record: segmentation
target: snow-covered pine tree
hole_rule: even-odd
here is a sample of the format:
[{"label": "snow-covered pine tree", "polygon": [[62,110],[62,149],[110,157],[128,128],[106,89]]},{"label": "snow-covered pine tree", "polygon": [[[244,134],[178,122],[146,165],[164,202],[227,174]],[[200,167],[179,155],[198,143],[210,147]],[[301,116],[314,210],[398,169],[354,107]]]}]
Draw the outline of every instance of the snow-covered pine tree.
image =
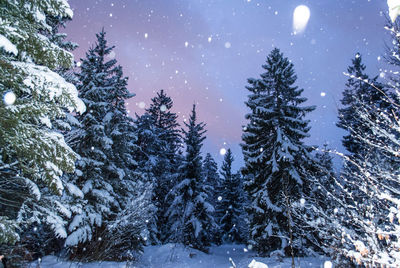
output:
[{"label": "snow-covered pine tree", "polygon": [[333,169],[333,165],[331,153],[325,144],[323,149],[319,149],[314,158],[307,163],[304,164],[303,168],[308,170],[308,174],[307,179],[309,183],[300,200],[292,203],[292,212],[293,228],[294,232],[306,238],[303,242],[303,254],[311,256],[317,254],[323,254],[333,256],[335,251],[334,248],[339,246],[338,239],[341,235],[339,226],[341,226],[339,218],[340,217],[338,209],[344,205],[344,195],[342,191],[343,183],[336,175]]},{"label": "snow-covered pine tree", "polygon": [[[204,159],[202,169],[204,180],[205,185],[209,186],[209,203],[213,206],[215,210],[214,215],[216,222],[221,218],[224,212],[220,202],[222,199],[221,178],[218,173],[218,166],[213,158],[209,152]],[[211,240],[212,241],[217,244],[221,244],[222,242],[221,237],[222,239],[222,234],[219,228],[218,223],[214,229],[215,230],[210,230]]]},{"label": "snow-covered pine tree", "polygon": [[242,243],[246,241],[245,218],[244,207],[245,203],[243,191],[243,185],[241,182],[241,175],[232,173],[232,165],[234,158],[230,149],[228,149],[221,167],[222,183],[221,187],[222,191],[221,196],[220,207],[222,211],[222,214],[218,221],[219,226],[222,237],[222,241],[225,243]]},{"label": "snow-covered pine tree", "polygon": [[[79,80],[77,87],[79,91],[79,95],[87,106],[87,112],[77,117],[81,125],[69,134],[69,142],[81,158],[76,162],[77,169],[71,181],[78,185],[84,194],[80,206],[75,209],[72,221],[69,225],[69,234],[65,244],[71,251],[73,257],[88,259],[106,259],[115,258],[122,255],[112,251],[121,247],[125,250],[135,250],[143,244],[141,234],[146,231],[145,222],[148,212],[142,206],[133,202],[135,196],[140,197],[139,189],[143,190],[141,179],[141,174],[135,172],[136,164],[131,150],[135,150],[136,137],[125,107],[125,100],[133,96],[126,89],[127,78],[123,77],[121,66],[116,65],[116,59],[107,60],[113,48],[108,46],[104,30],[97,35],[97,44],[86,53],[86,58],[82,60],[81,71],[77,76]],[[125,222],[124,228],[129,229],[129,238],[115,237],[124,235],[114,222],[121,213],[125,219],[131,219],[130,215],[140,215],[141,217],[132,221],[131,226]]]},{"label": "snow-covered pine tree", "polygon": [[[25,226],[20,231],[21,240],[24,242],[16,247],[22,247],[35,258],[62,251],[64,238],[55,236],[50,226],[34,222]],[[55,16],[51,14],[46,14],[46,22],[49,27],[45,29],[41,29],[40,33],[48,38],[50,42],[54,43],[66,51],[71,52],[77,48],[78,44],[66,40],[67,34],[59,32],[72,18],[59,15]],[[67,186],[61,199],[57,194],[47,189],[41,190],[41,198],[39,201],[35,200],[31,200],[33,204],[26,204],[29,206],[40,206],[52,208],[56,207],[55,201],[61,202],[65,209],[71,211],[75,204],[73,196],[76,193],[69,190],[74,187],[68,179],[69,175],[65,174],[62,179]],[[65,136],[67,131],[71,130],[72,126],[79,124],[74,116],[74,114],[65,109],[65,116],[52,119],[51,123],[53,130],[62,134]],[[59,66],[53,70],[70,83],[73,83],[74,76],[72,71],[73,65],[69,66]],[[70,216],[69,212],[57,221],[67,222]],[[16,248],[14,252],[23,251]]]},{"label": "snow-covered pine tree", "polygon": [[[363,151],[369,151],[369,146],[357,138],[356,135],[352,135],[352,132],[360,132],[370,133],[370,130],[363,125],[357,117],[356,112],[360,105],[364,103],[369,106],[372,105],[378,108],[383,109],[389,106],[387,102],[383,100],[386,91],[384,87],[377,82],[377,77],[371,80],[365,72],[366,67],[362,62],[362,57],[358,52],[352,62],[352,63],[347,70],[349,77],[347,81],[345,90],[343,92],[343,98],[341,101],[343,108],[339,109],[339,119],[337,126],[347,131],[349,133],[342,139],[343,146],[353,155],[361,158],[368,153]],[[370,84],[370,83],[379,88],[379,90],[374,89]]]},{"label": "snow-covered pine tree", "polygon": [[214,207],[207,201],[209,200],[206,186],[202,174],[202,164],[201,149],[205,136],[204,123],[197,123],[197,118],[194,104],[192,112],[189,118],[189,123],[185,123],[187,130],[182,129],[186,148],[186,154],[182,164],[179,169],[179,175],[177,183],[170,193],[173,199],[171,204],[167,211],[168,221],[168,226],[170,229],[170,234],[169,241],[182,243],[187,246],[207,252],[207,248],[210,244],[210,235],[208,232],[214,228],[215,222],[213,215]]},{"label": "snow-covered pine tree", "polygon": [[153,172],[157,167],[159,151],[161,147],[160,133],[160,129],[155,126],[153,118],[148,113],[144,113],[143,115],[137,117],[134,124],[137,137],[137,139],[135,143],[139,149],[135,156],[140,172],[144,173],[148,179],[153,185],[151,196],[153,206],[153,210],[149,214],[148,226],[149,234],[147,242],[151,244],[160,244],[160,233],[158,227],[158,209],[160,206],[159,201],[165,198],[159,198],[156,194],[155,188],[157,188],[157,180]]},{"label": "snow-covered pine tree", "polygon": [[150,203],[152,188],[152,184],[149,180],[146,174],[141,172],[135,159],[136,155],[140,150],[136,143],[138,138],[134,127],[132,118],[128,116],[126,108],[126,101],[136,95],[131,93],[127,90],[127,77],[123,77],[122,66],[116,66],[112,69],[113,75],[112,85],[108,93],[108,102],[111,103],[111,108],[103,119],[106,135],[110,137],[112,141],[112,153],[108,170],[108,178],[111,182],[118,199],[120,210],[115,216],[113,220],[108,222],[108,228],[106,237],[108,244],[103,239],[104,256],[108,259],[116,259],[120,260],[133,258],[137,255],[132,253],[138,250],[143,246],[143,239],[147,239],[148,235],[147,226],[146,222],[151,218],[152,207]]},{"label": "snow-covered pine tree", "polygon": [[[85,107],[78,97],[78,93],[73,85],[68,83],[54,71],[60,68],[70,68],[73,63],[73,56],[56,42],[41,33],[52,28],[46,21],[46,17],[72,17],[72,11],[66,1],[47,0],[40,3],[21,1],[2,1],[0,5],[2,21],[0,25],[0,81],[0,92],[5,101],[0,105],[0,112],[1,116],[0,147],[1,199],[10,200],[9,204],[2,203],[0,221],[4,224],[0,231],[1,243],[8,243],[18,241],[18,235],[15,231],[17,212],[23,224],[26,220],[49,224],[57,237],[66,237],[65,222],[61,216],[69,217],[70,213],[69,209],[56,199],[42,200],[46,195],[45,190],[60,195],[66,185],[62,177],[63,172],[73,172],[76,155],[66,144],[63,135],[53,129],[52,121],[64,117],[66,109],[70,111],[84,112]],[[4,196],[11,193],[10,197]]]},{"label": "snow-covered pine tree", "polygon": [[[324,143],[323,148],[316,152],[315,157],[316,164],[317,164],[314,175],[318,182],[318,186],[313,189],[315,191],[310,195],[313,196],[318,207],[327,213],[328,212],[333,212],[335,205],[338,202],[333,201],[327,202],[327,200],[331,200],[342,195],[340,187],[344,182],[340,181],[334,170],[333,163],[333,158],[331,150],[328,148],[328,144]],[[321,192],[321,187],[325,188]]]},{"label": "snow-covered pine tree", "polygon": [[[360,157],[357,153],[344,157],[346,165],[352,167],[344,170],[343,176],[346,180],[345,197],[346,203],[339,208],[340,216],[339,220],[341,235],[338,240],[340,244],[336,248],[336,252],[339,257],[345,257],[354,264],[362,266],[380,267],[399,267],[398,249],[400,245],[400,215],[399,206],[400,202],[399,159],[400,142],[399,123],[398,119],[400,103],[400,99],[398,86],[399,76],[395,71],[387,82],[387,90],[382,90],[381,86],[373,81],[349,74],[349,79],[357,80],[362,83],[377,95],[381,95],[381,99],[371,102],[364,101],[362,97],[356,95],[353,100],[354,104],[353,117],[357,119],[359,127],[349,131],[352,138],[365,146]],[[393,37],[392,47],[388,48],[387,61],[398,69],[399,61],[398,39],[400,35],[398,20],[387,28]],[[397,9],[392,7],[388,14],[397,13]],[[352,189],[358,189],[356,197]],[[343,263],[343,258],[338,260]],[[365,197],[360,200],[359,196]],[[396,4],[392,0],[392,5]]]},{"label": "snow-covered pine tree", "polygon": [[156,224],[151,222],[153,232],[157,232],[152,235],[153,239],[152,243],[166,242],[165,241],[169,235],[170,230],[166,228],[167,219],[165,215],[170,204],[171,200],[165,198],[169,192],[174,186],[177,176],[177,170],[180,164],[180,157],[178,157],[178,151],[180,148],[181,140],[180,131],[178,130],[177,115],[171,111],[173,104],[172,99],[166,94],[164,90],[160,90],[152,100],[149,108],[145,111],[150,117],[154,125],[153,130],[156,131],[157,141],[157,146],[150,157],[155,161],[152,170],[154,177],[154,201],[157,206],[157,220]]},{"label": "snow-covered pine tree", "polygon": [[300,96],[303,90],[293,86],[297,78],[294,72],[293,65],[276,47],[267,58],[266,64],[261,67],[267,71],[261,75],[261,79],[247,79],[250,85],[246,87],[250,92],[246,104],[250,109],[250,113],[246,115],[248,123],[242,136],[243,142],[242,147],[246,166],[241,170],[246,180],[245,184],[250,200],[250,206],[248,210],[250,225],[250,244],[261,254],[267,254],[275,250],[285,251],[286,255],[293,255],[294,251],[301,251],[300,238],[298,234],[292,232],[291,204],[298,201],[303,195],[303,189],[308,188],[307,171],[303,168],[304,163],[308,163],[310,158],[310,148],[301,141],[308,136],[309,129],[308,125],[309,121],[304,119],[305,115],[315,109],[314,107],[303,107],[299,105],[305,102],[306,98]]},{"label": "snow-covered pine tree", "polygon": [[[369,152],[365,149],[366,154],[361,158],[356,156],[354,157],[344,156],[345,160],[352,168],[343,170],[343,176],[347,179],[345,184],[344,195],[346,202],[339,210],[339,223],[333,226],[341,226],[339,244],[335,249],[340,262],[345,262],[339,257],[344,257],[354,264],[375,267],[379,266],[395,267],[399,266],[398,249],[400,245],[400,213],[399,209],[400,201],[400,192],[399,169],[395,167],[400,165],[399,157],[400,143],[398,138],[400,135],[398,118],[400,103],[399,96],[393,99],[387,97],[387,101],[392,104],[391,108],[380,110],[373,106],[361,101],[357,104],[355,114],[359,119],[361,127],[351,133],[355,139],[370,146]],[[364,128],[366,128],[372,133],[365,136]],[[394,94],[399,94],[396,88]],[[356,193],[353,189],[357,189]]]}]

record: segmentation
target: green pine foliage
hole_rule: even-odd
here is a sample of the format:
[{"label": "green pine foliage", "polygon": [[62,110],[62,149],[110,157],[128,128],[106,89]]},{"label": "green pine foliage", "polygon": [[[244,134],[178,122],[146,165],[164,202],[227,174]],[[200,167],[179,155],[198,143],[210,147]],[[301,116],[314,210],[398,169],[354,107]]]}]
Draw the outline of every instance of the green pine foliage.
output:
[{"label": "green pine foliage", "polygon": [[243,187],[240,174],[234,174],[232,170],[232,165],[234,158],[230,149],[228,149],[226,154],[225,154],[223,163],[221,167],[221,173],[222,177],[221,190],[222,190],[219,207],[222,213],[221,217],[218,220],[219,227],[223,243],[241,243],[245,242],[247,237],[245,216],[247,216],[244,211],[244,207],[246,203]]},{"label": "green pine foliage", "polygon": [[[45,0],[40,2],[14,1],[1,1],[0,6],[0,36],[2,40],[0,48],[0,93],[3,97],[7,93],[15,95],[16,99],[14,103],[1,102],[0,107],[0,167],[1,187],[0,192],[1,198],[6,198],[11,201],[2,204],[0,216],[3,224],[0,243],[14,242],[18,239],[16,218],[18,213],[18,223],[22,224],[34,221],[49,224],[56,236],[62,237],[66,236],[64,216],[68,218],[69,210],[63,204],[53,199],[46,199],[48,191],[51,196],[62,194],[66,186],[65,182],[62,176],[65,172],[73,172],[77,156],[65,142],[62,134],[53,127],[52,122],[66,116],[65,110],[71,111],[84,112],[85,108],[78,96],[76,88],[70,83],[53,71],[60,68],[70,68],[73,63],[73,55],[48,36],[40,34],[51,29],[47,17],[72,18],[72,11],[66,1],[52,0]],[[6,196],[13,193],[12,199]]]},{"label": "green pine foliage", "polygon": [[116,59],[107,59],[114,47],[108,47],[104,30],[97,35],[97,44],[86,53],[86,58],[82,60],[81,71],[77,74],[79,95],[86,105],[87,112],[76,117],[81,125],[69,133],[69,142],[80,157],[76,164],[76,172],[70,179],[83,193],[79,203],[75,207],[72,220],[69,224],[69,234],[65,243],[71,253],[71,257],[88,260],[121,259],[130,259],[135,257],[131,251],[139,250],[147,237],[146,220],[150,217],[148,212],[151,206],[148,201],[151,195],[151,186],[146,177],[137,170],[137,162],[134,157],[135,153],[139,150],[136,144],[137,138],[132,124],[133,120],[128,117],[124,102],[133,96],[127,89],[127,78],[123,77],[122,68],[116,64]]},{"label": "green pine foliage", "polygon": [[168,221],[168,225],[171,231],[169,241],[182,243],[187,246],[204,251],[206,252],[211,243],[208,231],[214,229],[215,222],[213,216],[214,208],[208,201],[208,193],[204,183],[204,179],[202,175],[202,164],[201,149],[205,136],[204,123],[197,123],[197,116],[194,104],[192,112],[189,118],[189,123],[185,123],[187,130],[183,130],[186,149],[186,154],[182,164],[179,169],[179,173],[178,181],[170,193],[173,200],[167,211]]},{"label": "green pine foliage", "polygon": [[372,134],[371,130],[363,124],[362,120],[358,117],[357,112],[361,107],[373,107],[376,109],[371,109],[371,113],[376,113],[378,108],[382,111],[386,109],[390,106],[385,97],[386,93],[386,89],[381,84],[377,82],[377,77],[370,79],[368,75],[365,72],[366,67],[362,62],[362,57],[358,52],[347,70],[349,76],[346,85],[341,102],[343,106],[339,111],[339,119],[337,126],[347,131],[349,133],[344,136],[342,141],[343,145],[353,156],[357,154],[357,157],[362,158],[367,154],[369,154],[369,146],[362,141],[362,139],[357,137],[357,133],[368,133]]},{"label": "green pine foliage", "polygon": [[150,223],[153,236],[152,243],[158,244],[166,241],[170,231],[167,227],[167,221],[166,212],[171,203],[170,199],[166,197],[175,184],[178,175],[177,171],[181,160],[179,153],[181,145],[181,137],[177,120],[178,116],[172,111],[173,103],[172,99],[168,96],[164,90],[160,90],[155,97],[153,97],[150,106],[146,111],[145,118],[148,114],[148,119],[151,120],[151,129],[147,128],[148,133],[145,133],[150,137],[143,137],[147,139],[154,137],[151,148],[146,142],[142,148],[147,152],[147,158],[151,167],[151,172],[154,177],[154,185],[153,202],[155,203],[157,211],[156,216]]},{"label": "green pine foliage", "polygon": [[214,207],[215,211],[213,215],[217,224],[212,230],[209,230],[211,238],[210,239],[215,243],[219,245],[222,243],[222,234],[218,225],[218,219],[220,219],[224,213],[223,209],[221,205],[222,196],[222,181],[219,175],[218,170],[218,166],[211,154],[207,153],[204,159],[202,168],[203,170],[204,183],[208,190],[209,198],[208,202]]},{"label": "green pine foliage", "polygon": [[247,88],[250,93],[246,104],[251,112],[245,116],[248,122],[244,129],[242,147],[246,166],[241,170],[246,180],[245,184],[250,200],[250,205],[248,210],[250,225],[250,244],[261,254],[267,254],[275,250],[279,250],[287,255],[291,254],[292,248],[296,251],[301,251],[301,237],[293,231],[291,219],[291,204],[298,201],[302,196],[304,190],[308,188],[307,172],[304,168],[304,163],[308,163],[310,158],[309,152],[310,148],[301,141],[308,136],[309,126],[309,121],[304,119],[305,115],[316,108],[307,106],[305,107],[299,106],[307,100],[301,96],[302,90],[293,85],[297,78],[294,72],[293,65],[276,47],[267,58],[266,64],[262,66],[265,71],[259,79],[249,79]]}]

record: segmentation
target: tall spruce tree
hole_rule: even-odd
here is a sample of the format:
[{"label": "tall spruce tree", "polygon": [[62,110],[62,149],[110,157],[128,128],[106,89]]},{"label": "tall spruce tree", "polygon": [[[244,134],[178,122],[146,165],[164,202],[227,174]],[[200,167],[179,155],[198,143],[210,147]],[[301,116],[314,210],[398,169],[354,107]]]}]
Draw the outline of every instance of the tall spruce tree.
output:
[{"label": "tall spruce tree", "polygon": [[[203,168],[202,166],[203,172],[204,182],[209,188],[208,195],[209,193],[209,203],[213,206],[215,210],[214,215],[216,222],[221,218],[224,212],[220,202],[222,197],[221,195],[222,193],[221,185],[222,183],[221,178],[218,173],[218,166],[211,154],[207,153],[204,159],[203,164]],[[222,234],[218,225],[218,223],[213,230],[210,230],[211,239],[214,243],[218,244],[222,244]]]},{"label": "tall spruce tree", "polygon": [[50,0],[39,4],[35,2],[27,4],[26,1],[1,1],[0,6],[2,21],[0,28],[0,34],[2,41],[0,47],[0,93],[4,98],[5,102],[0,104],[0,178],[0,198],[7,201],[1,203],[0,223],[2,227],[0,231],[0,243],[13,243],[20,237],[16,231],[17,225],[33,221],[50,226],[56,237],[66,237],[64,216],[68,217],[71,212],[70,208],[61,203],[58,196],[62,194],[67,185],[62,176],[64,172],[73,172],[76,155],[65,143],[63,135],[56,131],[51,122],[58,119],[65,117],[65,110],[83,112],[85,107],[78,97],[78,93],[73,85],[68,83],[54,71],[60,68],[70,68],[73,63],[73,56],[55,41],[40,33],[51,27],[45,19],[50,16],[65,17],[72,18],[72,11],[66,1],[54,1]]},{"label": "tall spruce tree", "polygon": [[205,184],[209,185],[212,189],[212,190],[209,195],[210,195],[210,203],[215,207],[218,201],[218,195],[221,193],[219,192],[221,185],[221,179],[218,173],[218,166],[214,159],[211,155],[210,153],[207,153],[205,159],[204,157],[202,168],[204,179]]},{"label": "tall spruce tree", "polygon": [[135,156],[140,172],[144,173],[153,186],[151,194],[151,197],[153,205],[153,211],[149,214],[150,216],[148,222],[149,238],[147,242],[151,244],[160,244],[162,234],[159,228],[159,222],[163,221],[165,225],[164,215],[159,216],[160,212],[161,202],[166,198],[157,195],[158,191],[157,191],[159,179],[156,176],[157,171],[159,171],[158,162],[158,157],[160,154],[160,148],[162,148],[160,137],[160,129],[155,126],[153,118],[148,113],[144,113],[143,115],[136,117],[135,124],[137,139],[135,143],[139,149]]},{"label": "tall spruce tree", "polygon": [[226,152],[221,169],[222,181],[221,190],[222,188],[220,207],[222,211],[222,215],[218,220],[220,230],[222,237],[222,241],[226,243],[241,243],[245,241],[246,237],[244,207],[245,203],[243,191],[240,174],[234,174],[232,170],[232,165],[234,158],[230,149]]},{"label": "tall spruce tree", "polygon": [[376,112],[376,109],[386,109],[389,105],[385,98],[386,90],[381,84],[377,82],[377,77],[371,79],[365,72],[366,67],[362,62],[362,57],[358,52],[352,62],[352,63],[347,70],[349,77],[347,81],[345,90],[343,92],[343,97],[341,101],[343,108],[339,109],[339,119],[337,126],[347,131],[349,133],[344,136],[342,141],[343,145],[351,155],[362,158],[369,153],[370,147],[354,134],[362,132],[367,134],[372,132],[371,130],[363,124],[357,114],[357,110],[364,105],[376,108],[371,110],[371,113]]},{"label": "tall spruce tree", "polygon": [[[127,90],[127,77],[123,77],[122,66],[116,66],[113,71],[113,83],[108,96],[108,102],[111,103],[111,109],[103,119],[105,126],[105,131],[112,140],[112,153],[111,158],[112,164],[109,168],[110,173],[109,177],[113,183],[113,186],[118,197],[118,201],[120,209],[113,222],[110,223],[107,231],[108,237],[112,242],[111,250],[106,251],[105,254],[108,258],[121,259],[127,259],[137,257],[130,252],[140,249],[143,244],[142,239],[147,239],[148,235],[147,226],[146,222],[151,218],[151,213],[154,207],[150,204],[151,200],[152,184],[147,175],[141,171],[135,158],[140,149],[136,143],[138,138],[133,123],[133,119],[129,117],[126,108],[126,100],[136,96]],[[103,247],[109,248],[111,246],[108,245]]]},{"label": "tall spruce tree", "polygon": [[169,240],[175,242],[180,242],[186,245],[203,251],[207,251],[207,247],[211,244],[209,230],[214,229],[215,222],[213,217],[214,207],[207,201],[209,200],[207,191],[202,174],[202,164],[201,149],[205,136],[204,123],[197,123],[197,118],[194,104],[188,123],[184,123],[188,130],[182,130],[184,134],[184,140],[186,147],[186,154],[182,164],[179,169],[179,176],[178,181],[170,193],[173,198],[171,205],[167,211],[168,221],[168,225],[171,230]]},{"label": "tall spruce tree", "polygon": [[[131,120],[127,115],[124,101],[133,96],[126,88],[127,78],[123,77],[121,66],[116,65],[116,59],[106,60],[114,47],[107,46],[104,30],[97,35],[97,44],[86,53],[86,58],[82,60],[81,72],[77,74],[79,95],[87,106],[87,112],[77,117],[81,125],[69,134],[69,142],[80,156],[76,164],[77,170],[71,179],[83,192],[81,204],[74,212],[73,218],[69,226],[69,235],[65,242],[75,257],[86,259],[114,259],[124,255],[115,249],[126,251],[138,249],[143,243],[142,233],[146,231],[145,220],[148,215],[146,197],[137,192],[144,189],[142,175],[136,172],[137,163],[133,157],[136,147],[135,143],[136,138]],[[124,230],[116,222],[121,223],[119,217],[125,218]],[[134,202],[136,198],[141,197],[143,202],[139,203]],[[129,238],[123,237],[125,231],[129,233]],[[130,219],[132,220],[131,225],[125,223]]]},{"label": "tall spruce tree", "polygon": [[310,160],[310,148],[303,143],[302,139],[308,137],[309,121],[304,119],[305,115],[315,109],[314,107],[303,107],[299,105],[305,102],[306,98],[300,96],[303,90],[294,85],[297,78],[294,72],[293,65],[276,47],[267,58],[266,64],[262,66],[266,72],[261,75],[261,79],[247,79],[250,85],[246,87],[250,92],[246,104],[250,109],[250,113],[246,115],[248,123],[242,136],[243,142],[242,146],[245,163],[242,172],[246,179],[246,187],[250,200],[250,206],[248,210],[250,225],[250,244],[261,254],[267,254],[275,250],[285,250],[286,255],[294,253],[301,250],[299,244],[300,236],[293,232],[291,214],[291,204],[299,200],[308,186],[307,171],[303,168]]},{"label": "tall spruce tree", "polygon": [[156,243],[165,242],[170,231],[166,228],[167,219],[165,215],[171,200],[166,198],[169,192],[174,186],[177,176],[177,170],[180,164],[180,158],[177,151],[180,149],[181,139],[180,132],[178,128],[177,115],[171,111],[173,104],[172,99],[166,94],[164,90],[160,90],[152,100],[150,107],[146,111],[153,126],[151,126],[153,135],[158,140],[154,140],[156,146],[151,153],[148,149],[148,158],[151,158],[153,163],[152,173],[154,177],[154,186],[153,200],[156,205],[157,210],[156,222],[150,222],[153,231],[151,243]]}]

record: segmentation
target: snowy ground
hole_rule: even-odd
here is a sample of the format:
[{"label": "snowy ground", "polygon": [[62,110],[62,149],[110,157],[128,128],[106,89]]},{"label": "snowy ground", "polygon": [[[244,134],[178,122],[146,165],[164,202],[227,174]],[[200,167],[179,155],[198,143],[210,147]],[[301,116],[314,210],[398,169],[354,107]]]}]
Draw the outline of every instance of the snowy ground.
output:
[{"label": "snowy ground", "polygon": [[[256,254],[250,251],[245,251],[245,246],[241,245],[225,245],[218,247],[212,247],[209,255],[196,250],[185,248],[182,245],[168,244],[161,246],[150,246],[145,248],[144,253],[139,261],[135,263],[118,263],[114,262],[90,263],[83,264],[67,262],[60,260],[53,256],[48,256],[44,257],[40,267],[47,268],[47,267],[72,268],[92,268],[96,267],[105,268],[117,267],[115,268],[130,267],[145,268],[149,267],[164,268],[175,268],[179,267],[186,268],[197,268],[230,267],[229,258],[232,258],[238,268],[248,267],[249,263],[254,259],[260,262],[267,264],[269,268],[282,268],[291,266],[291,260],[285,258],[283,262],[279,262],[276,258],[264,258],[254,257]],[[318,258],[300,258],[296,259],[296,267],[323,267],[324,263],[327,259],[323,256]],[[36,267],[37,263],[32,263],[30,267]]]}]

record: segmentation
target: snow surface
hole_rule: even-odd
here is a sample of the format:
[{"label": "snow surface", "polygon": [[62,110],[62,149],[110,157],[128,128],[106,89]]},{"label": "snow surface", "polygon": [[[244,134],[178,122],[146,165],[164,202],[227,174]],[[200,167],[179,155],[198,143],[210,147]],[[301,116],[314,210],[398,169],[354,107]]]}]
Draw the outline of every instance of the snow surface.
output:
[{"label": "snow surface", "polygon": [[[100,268],[123,267],[148,268],[146,267],[169,268],[174,268],[178,267],[187,268],[209,268],[230,267],[231,265],[229,258],[235,263],[237,268],[243,268],[248,267],[253,260],[264,263],[270,268],[282,268],[291,267],[291,258],[285,258],[282,263],[276,257],[266,258],[256,257],[256,253],[247,249],[245,245],[224,245],[217,247],[212,247],[209,254],[204,253],[194,249],[186,248],[179,244],[174,244],[170,243],[162,246],[149,246],[145,247],[144,252],[140,259],[136,262],[131,263],[123,262],[111,262],[75,263],[63,261],[54,256],[47,256],[42,259],[41,267],[77,268],[77,267],[86,268],[98,267]],[[328,259],[325,257],[308,257],[306,258],[296,258],[296,267],[323,267],[324,263]],[[36,267],[37,262],[33,262],[29,267]]]}]

